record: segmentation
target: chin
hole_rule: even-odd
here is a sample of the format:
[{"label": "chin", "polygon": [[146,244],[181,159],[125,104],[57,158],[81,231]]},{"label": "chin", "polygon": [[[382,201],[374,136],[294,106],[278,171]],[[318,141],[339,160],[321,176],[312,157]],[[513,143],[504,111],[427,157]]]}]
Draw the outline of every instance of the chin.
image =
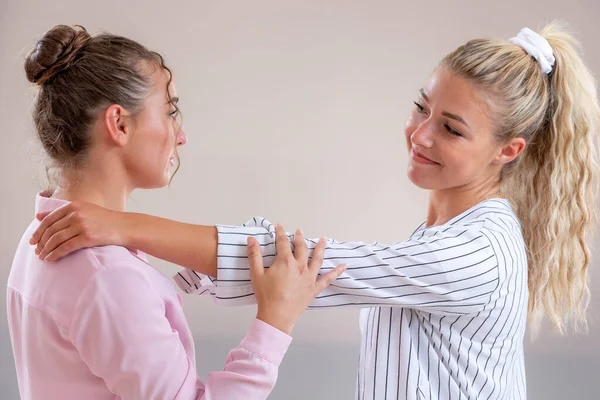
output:
[{"label": "chin", "polygon": [[167,176],[166,174],[157,186],[157,188],[160,188],[168,186],[168,183],[169,185],[171,179],[171,175],[169,173]]},{"label": "chin", "polygon": [[154,189],[158,189],[166,187],[168,185],[169,181],[167,181],[163,182],[149,183],[142,186],[138,186],[137,188],[140,189],[149,190]]},{"label": "chin", "polygon": [[157,189],[165,187],[169,184],[170,180],[170,173],[165,173],[164,175],[157,177],[154,179],[148,179],[142,183],[137,185],[138,188],[143,189]]},{"label": "chin", "polygon": [[167,166],[164,170],[160,177],[159,176],[157,180],[157,184],[156,188],[161,188],[167,186],[170,182],[172,178],[172,173],[171,166]]},{"label": "chin", "polygon": [[433,181],[427,177],[417,173],[418,172],[410,169],[410,167],[407,171],[407,176],[410,181],[416,186],[422,189],[427,190],[432,190],[439,189],[441,185],[438,183]]}]

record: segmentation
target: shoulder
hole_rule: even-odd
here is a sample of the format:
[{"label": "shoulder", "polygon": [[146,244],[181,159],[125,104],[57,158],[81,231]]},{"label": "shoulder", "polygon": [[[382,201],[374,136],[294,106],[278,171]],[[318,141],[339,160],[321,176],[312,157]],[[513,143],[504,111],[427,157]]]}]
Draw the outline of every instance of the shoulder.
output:
[{"label": "shoulder", "polygon": [[120,246],[103,246],[84,249],[73,253],[54,263],[51,268],[56,269],[60,283],[54,290],[55,302],[60,303],[65,323],[69,324],[76,310],[83,304],[89,304],[106,300],[112,301],[124,294],[131,293],[137,288],[149,289],[164,285],[172,287],[167,278],[128,249]]}]

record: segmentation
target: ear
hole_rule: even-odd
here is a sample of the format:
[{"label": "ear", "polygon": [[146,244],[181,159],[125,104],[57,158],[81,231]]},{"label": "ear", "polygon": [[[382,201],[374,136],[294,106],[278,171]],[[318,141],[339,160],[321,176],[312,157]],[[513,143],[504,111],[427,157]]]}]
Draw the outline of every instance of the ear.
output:
[{"label": "ear", "polygon": [[114,144],[120,147],[124,147],[131,138],[131,134],[133,130],[133,121],[130,115],[121,105],[113,104],[107,108],[104,114],[104,120],[103,120],[107,133],[107,139]]},{"label": "ear", "polygon": [[495,159],[495,163],[503,165],[509,163],[515,159],[522,153],[526,146],[526,141],[522,138],[518,137],[512,139],[501,147],[500,151],[497,155]]}]

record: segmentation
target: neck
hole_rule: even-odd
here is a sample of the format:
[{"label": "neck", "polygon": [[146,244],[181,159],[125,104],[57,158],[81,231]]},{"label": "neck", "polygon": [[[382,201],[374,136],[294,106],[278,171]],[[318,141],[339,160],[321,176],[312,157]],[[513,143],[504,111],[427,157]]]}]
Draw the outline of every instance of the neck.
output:
[{"label": "neck", "polygon": [[456,188],[431,191],[430,195],[428,212],[426,226],[441,225],[467,210],[477,204],[485,200],[493,198],[502,198],[499,182],[495,184],[474,188]]},{"label": "neck", "polygon": [[107,160],[96,160],[90,159],[83,168],[76,170],[61,170],[58,180],[58,186],[52,197],[64,200],[71,201],[89,202],[106,208],[118,211],[125,211],[126,203],[132,191],[124,174],[117,168],[111,166],[118,165],[118,163],[112,163]]}]

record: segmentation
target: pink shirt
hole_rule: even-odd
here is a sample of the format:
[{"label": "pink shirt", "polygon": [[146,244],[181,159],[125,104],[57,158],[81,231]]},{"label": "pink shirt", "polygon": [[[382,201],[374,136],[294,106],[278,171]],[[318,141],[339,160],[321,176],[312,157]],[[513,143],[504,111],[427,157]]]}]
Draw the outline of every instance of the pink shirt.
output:
[{"label": "pink shirt", "polygon": [[[54,263],[46,263],[39,260],[28,242],[39,222],[33,221],[20,242],[9,277],[7,299],[9,324],[21,396],[21,400],[141,399],[146,400],[195,399],[242,400],[265,399],[275,384],[279,365],[291,341],[288,335],[259,320],[254,320],[248,333],[239,346],[230,352],[224,370],[211,373],[204,385],[196,376],[194,343],[183,312],[180,298],[169,279],[149,265],[144,254],[121,247],[109,246],[80,250]],[[36,212],[50,211],[67,202],[38,195],[36,199]]]}]

